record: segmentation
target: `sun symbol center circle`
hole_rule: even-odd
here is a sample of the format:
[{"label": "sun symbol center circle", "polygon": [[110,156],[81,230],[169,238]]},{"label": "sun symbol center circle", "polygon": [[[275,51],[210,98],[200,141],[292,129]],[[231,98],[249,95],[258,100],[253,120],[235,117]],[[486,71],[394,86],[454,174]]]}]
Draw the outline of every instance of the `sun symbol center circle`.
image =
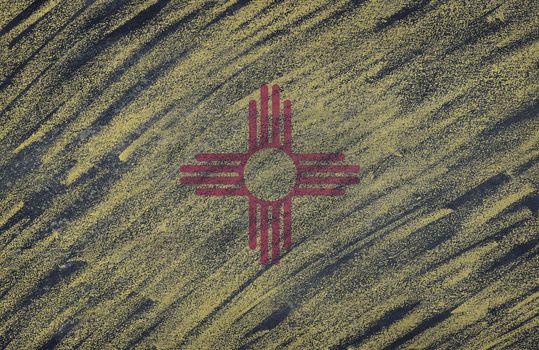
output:
[{"label": "sun symbol center circle", "polygon": [[290,193],[295,185],[297,168],[288,154],[281,150],[276,148],[267,148],[255,152],[247,161],[244,171],[244,180],[247,188],[251,194],[261,200],[272,201],[278,200],[284,197]]}]

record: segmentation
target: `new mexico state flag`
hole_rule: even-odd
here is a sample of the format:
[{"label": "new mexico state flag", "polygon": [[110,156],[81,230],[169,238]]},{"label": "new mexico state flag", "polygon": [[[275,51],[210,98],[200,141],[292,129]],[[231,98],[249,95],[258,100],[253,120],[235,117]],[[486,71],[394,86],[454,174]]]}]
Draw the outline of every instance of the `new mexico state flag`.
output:
[{"label": "new mexico state flag", "polygon": [[0,32],[0,348],[11,349],[425,349],[535,349],[538,339],[539,125],[539,3],[535,1],[266,1],[92,0],[69,1],[3,1]]}]

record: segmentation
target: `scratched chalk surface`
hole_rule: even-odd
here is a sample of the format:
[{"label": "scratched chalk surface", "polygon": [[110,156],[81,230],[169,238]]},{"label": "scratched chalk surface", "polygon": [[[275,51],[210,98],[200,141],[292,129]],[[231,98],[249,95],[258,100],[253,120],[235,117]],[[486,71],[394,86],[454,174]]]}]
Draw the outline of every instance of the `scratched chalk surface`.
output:
[{"label": "scratched chalk surface", "polygon": [[[390,349],[533,349],[539,341],[539,1],[518,1],[214,1],[140,0],[126,1],[0,0],[0,349],[324,349],[329,348]],[[245,197],[197,197],[193,188],[179,183],[178,167],[202,152],[244,152],[247,148],[247,118],[249,99],[256,99],[261,83],[280,84],[282,97],[292,100],[294,149],[298,152],[343,152],[349,164],[361,164],[360,183],[347,188],[346,196],[294,198],[292,249],[283,251],[279,265],[260,265],[258,251],[247,249],[248,211]]]}]

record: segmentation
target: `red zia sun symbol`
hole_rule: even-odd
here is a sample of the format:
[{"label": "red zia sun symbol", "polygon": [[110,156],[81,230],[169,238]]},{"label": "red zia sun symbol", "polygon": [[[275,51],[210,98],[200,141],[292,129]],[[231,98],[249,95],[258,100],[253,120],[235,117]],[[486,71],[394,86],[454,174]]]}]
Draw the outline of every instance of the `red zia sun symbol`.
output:
[{"label": "red zia sun symbol", "polygon": [[[260,261],[263,265],[268,263],[268,250],[269,210],[271,206],[272,256],[273,263],[278,263],[280,254],[281,213],[283,230],[283,248],[290,249],[292,242],[292,197],[297,196],[338,196],[346,193],[341,186],[358,183],[360,178],[352,174],[359,174],[359,165],[334,164],[344,160],[343,153],[293,153],[292,148],[292,112],[290,99],[284,101],[282,129],[281,133],[281,120],[280,89],[278,85],[272,85],[271,108],[271,143],[269,138],[268,85],[262,85],[260,89],[260,138],[257,137],[257,104],[255,100],[250,100],[248,116],[248,151],[244,153],[202,153],[195,156],[196,160],[206,163],[198,165],[181,165],[180,171],[186,173],[201,173],[196,176],[185,176],[180,179],[182,184],[211,185],[233,185],[224,187],[206,186],[196,189],[196,194],[202,196],[247,196],[249,203],[249,248],[255,249],[257,244],[257,213],[260,209],[259,231]],[[340,173],[348,173],[348,176],[335,176]],[[225,174],[234,174],[234,176],[222,176]]]}]

